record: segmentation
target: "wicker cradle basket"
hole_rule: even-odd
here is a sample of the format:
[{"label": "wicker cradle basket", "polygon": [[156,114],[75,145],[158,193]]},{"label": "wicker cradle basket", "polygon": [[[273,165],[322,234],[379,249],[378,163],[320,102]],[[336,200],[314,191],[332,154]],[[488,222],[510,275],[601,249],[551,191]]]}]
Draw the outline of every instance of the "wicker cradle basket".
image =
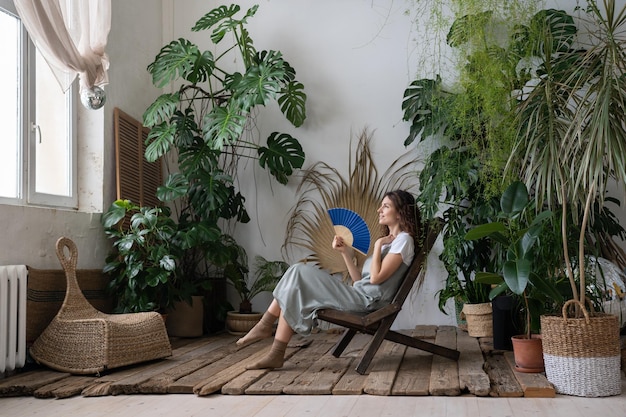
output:
[{"label": "wicker cradle basket", "polygon": [[[556,393],[586,397],[601,397],[621,394],[621,386],[619,321],[617,316],[596,312],[589,313],[583,304],[576,300],[570,300],[563,305],[562,316],[550,315],[541,316],[542,342],[546,377],[555,386]],[[568,309],[574,305],[578,305],[585,317],[573,318],[568,317]]]},{"label": "wicker cradle basket", "polygon": [[[159,313],[151,312],[120,314],[106,314],[93,307],[82,293],[76,277],[77,247],[69,238],[61,237],[56,244],[57,255],[66,275],[67,287],[64,301],[55,317],[35,341],[29,352],[35,361],[58,371],[76,374],[95,374],[110,369],[171,356],[172,350],[163,320]],[[64,252],[69,249],[69,258]]]}]

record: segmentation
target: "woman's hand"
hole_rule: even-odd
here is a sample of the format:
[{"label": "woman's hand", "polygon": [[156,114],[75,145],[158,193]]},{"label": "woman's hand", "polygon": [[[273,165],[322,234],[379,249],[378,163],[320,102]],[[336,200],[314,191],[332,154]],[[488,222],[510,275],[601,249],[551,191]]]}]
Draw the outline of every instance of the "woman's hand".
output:
[{"label": "woman's hand", "polygon": [[350,256],[354,255],[353,254],[353,250],[351,246],[346,245],[342,237],[337,235],[335,235],[332,244],[332,248],[343,254]]},{"label": "woman's hand", "polygon": [[395,236],[391,234],[388,235],[380,238],[379,238],[375,244],[375,245],[378,244],[379,246],[378,245],[379,249],[382,245],[391,244],[395,238]]},{"label": "woman's hand", "polygon": [[361,279],[361,272],[354,261],[354,251],[352,247],[346,244],[341,236],[336,235],[333,239],[332,245],[333,249],[340,252],[348,270],[349,275],[353,282],[357,281]]}]

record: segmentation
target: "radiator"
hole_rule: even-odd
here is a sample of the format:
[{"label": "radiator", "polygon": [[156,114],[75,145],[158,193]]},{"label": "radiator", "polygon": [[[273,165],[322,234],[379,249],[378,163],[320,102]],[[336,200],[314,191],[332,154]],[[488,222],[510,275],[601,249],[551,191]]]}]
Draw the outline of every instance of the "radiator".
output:
[{"label": "radiator", "polygon": [[27,269],[25,265],[11,265],[9,266],[0,266],[0,375],[6,371],[10,371],[24,366],[26,355],[26,301],[27,279]]}]

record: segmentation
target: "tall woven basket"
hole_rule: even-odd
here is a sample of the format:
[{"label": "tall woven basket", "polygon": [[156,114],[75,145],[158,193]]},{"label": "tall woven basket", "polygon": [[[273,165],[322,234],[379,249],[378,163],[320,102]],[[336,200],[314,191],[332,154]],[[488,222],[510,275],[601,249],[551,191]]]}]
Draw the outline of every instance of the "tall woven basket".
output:
[{"label": "tall woven basket", "polygon": [[[586,397],[601,397],[621,394],[619,321],[617,316],[596,312],[589,313],[583,304],[576,300],[570,300],[563,305],[562,316],[541,316],[542,342],[546,377],[555,386],[556,393]],[[577,304],[585,316],[580,318],[568,318],[568,310]]]}]

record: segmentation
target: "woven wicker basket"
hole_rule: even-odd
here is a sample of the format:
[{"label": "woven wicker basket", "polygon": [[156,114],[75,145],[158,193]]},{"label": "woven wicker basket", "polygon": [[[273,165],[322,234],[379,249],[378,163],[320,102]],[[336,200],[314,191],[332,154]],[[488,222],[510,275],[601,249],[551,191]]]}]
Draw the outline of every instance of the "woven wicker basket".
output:
[{"label": "woven wicker basket", "polygon": [[468,335],[474,337],[493,337],[493,328],[492,305],[491,303],[486,303],[470,304],[466,303],[463,307],[462,313],[467,323],[467,327]]},{"label": "woven wicker basket", "polygon": [[[617,316],[595,312],[588,313],[584,305],[575,300],[570,300],[563,305],[562,316],[541,316],[541,323],[545,369],[547,379],[553,384],[557,393],[587,397],[597,397],[619,395],[621,390],[619,321]],[[577,304],[585,316],[580,318],[568,318],[569,307]]]}]

